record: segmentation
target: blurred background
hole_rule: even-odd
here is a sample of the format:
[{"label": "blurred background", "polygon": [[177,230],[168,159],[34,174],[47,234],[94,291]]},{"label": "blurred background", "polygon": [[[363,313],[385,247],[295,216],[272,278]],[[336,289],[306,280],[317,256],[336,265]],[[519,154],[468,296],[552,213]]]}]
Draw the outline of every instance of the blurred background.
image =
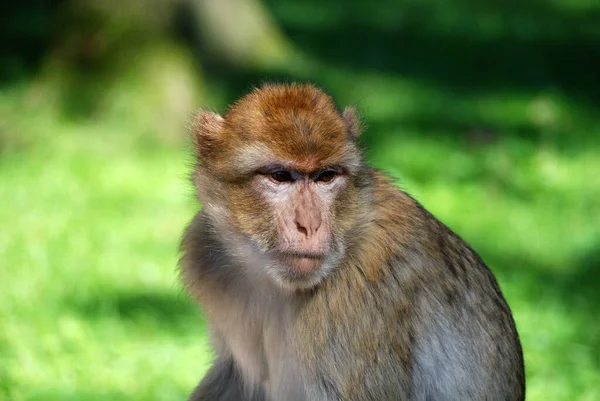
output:
[{"label": "blurred background", "polygon": [[342,105],[357,104],[369,128],[362,136],[370,162],[394,175],[400,185],[474,246],[495,273],[515,315],[525,352],[529,400],[600,400],[600,3],[589,0],[380,0],[281,1],[275,0],[30,0],[0,5],[0,400],[183,400],[211,362],[201,314],[182,292],[176,273],[179,235],[198,207],[187,179],[191,161],[186,127],[194,110],[203,105],[223,112],[226,105],[263,81],[312,81],[330,92]]}]

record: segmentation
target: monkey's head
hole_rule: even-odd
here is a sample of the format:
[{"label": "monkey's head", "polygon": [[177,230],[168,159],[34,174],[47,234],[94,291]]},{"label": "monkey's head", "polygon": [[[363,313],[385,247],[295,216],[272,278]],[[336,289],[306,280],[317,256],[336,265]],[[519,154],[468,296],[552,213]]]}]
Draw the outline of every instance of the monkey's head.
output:
[{"label": "monkey's head", "polygon": [[235,254],[254,270],[249,274],[264,272],[286,289],[306,289],[317,285],[335,266],[344,254],[345,244],[358,222],[369,196],[369,173],[356,142],[360,126],[355,110],[349,107],[340,113],[330,96],[313,86],[293,84],[289,85],[265,85],[242,98],[222,116],[211,112],[201,111],[193,122],[198,163],[194,179],[204,209],[225,241],[229,241]]}]

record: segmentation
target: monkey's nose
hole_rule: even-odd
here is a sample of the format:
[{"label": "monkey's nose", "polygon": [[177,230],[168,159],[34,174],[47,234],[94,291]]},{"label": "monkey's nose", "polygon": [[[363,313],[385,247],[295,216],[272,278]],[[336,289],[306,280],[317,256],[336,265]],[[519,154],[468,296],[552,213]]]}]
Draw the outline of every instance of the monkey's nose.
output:
[{"label": "monkey's nose", "polygon": [[299,232],[306,237],[310,237],[316,234],[321,224],[321,219],[318,213],[302,212],[302,210],[297,209],[295,215],[295,221],[296,227]]},{"label": "monkey's nose", "polygon": [[297,221],[296,222],[296,227],[299,232],[305,236],[308,236],[308,230]]}]

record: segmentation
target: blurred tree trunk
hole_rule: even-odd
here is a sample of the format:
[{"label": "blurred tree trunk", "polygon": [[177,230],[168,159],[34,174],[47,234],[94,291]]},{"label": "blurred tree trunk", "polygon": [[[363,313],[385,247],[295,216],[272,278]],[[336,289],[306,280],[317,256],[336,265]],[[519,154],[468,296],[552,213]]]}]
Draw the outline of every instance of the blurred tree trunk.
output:
[{"label": "blurred tree trunk", "polygon": [[185,126],[203,94],[203,74],[192,52],[180,39],[173,28],[173,19],[181,0],[67,0],[62,2],[56,10],[52,46],[49,50],[38,88],[52,99],[47,99],[61,107],[61,112],[72,118],[117,118],[121,122],[168,137],[181,137],[185,130]]},{"label": "blurred tree trunk", "polygon": [[260,0],[154,0],[150,2],[146,0],[67,0],[59,11],[59,18],[56,38],[63,56],[75,61],[82,67],[103,68],[116,57],[155,43],[175,39],[179,30],[176,17],[181,9],[185,9],[187,23],[191,25],[206,54],[200,54],[239,68],[252,67],[268,67],[276,65],[290,56],[292,52],[292,46],[275,22]]},{"label": "blurred tree trunk", "polygon": [[189,4],[197,22],[200,35],[200,41],[209,53],[220,60],[237,67],[271,67],[282,62],[292,54],[292,46],[259,0],[189,0]]},{"label": "blurred tree trunk", "polygon": [[[52,41],[37,91],[47,96],[37,96],[43,102],[60,105],[64,113],[76,118],[107,118],[113,116],[146,125],[151,130],[169,134],[184,131],[183,126],[204,94],[202,64],[209,61],[229,65],[235,68],[274,68],[292,54],[291,46],[259,0],[65,0],[57,7]],[[185,21],[192,27],[193,40],[201,43],[203,51],[198,58],[186,42],[178,18],[183,8],[186,12]]]}]

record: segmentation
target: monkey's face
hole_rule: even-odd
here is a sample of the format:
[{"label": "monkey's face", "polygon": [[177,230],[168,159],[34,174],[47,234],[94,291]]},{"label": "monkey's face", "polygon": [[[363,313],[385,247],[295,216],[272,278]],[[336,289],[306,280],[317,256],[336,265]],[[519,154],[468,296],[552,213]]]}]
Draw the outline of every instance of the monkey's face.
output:
[{"label": "monkey's face", "polygon": [[[249,248],[254,250],[254,255],[245,257],[256,262],[246,264],[252,269],[257,269],[267,273],[277,283],[287,289],[306,289],[316,285],[333,270],[344,254],[347,236],[357,220],[359,207],[364,192],[358,185],[354,155],[351,151],[341,154],[317,154],[320,148],[316,143],[308,144],[313,151],[293,156],[275,153],[260,143],[249,143],[240,151],[247,154],[237,159],[237,165],[249,165],[250,160],[257,164],[245,174],[227,184],[226,197],[232,224],[237,232],[243,234]],[[258,148],[262,148],[260,155],[254,152]],[[292,130],[289,136],[298,135]],[[355,146],[349,141],[348,147]],[[350,153],[353,157],[348,159]]]},{"label": "monkey's face", "polygon": [[352,131],[358,124],[352,112],[340,113],[327,95],[310,86],[280,86],[260,89],[238,102],[223,118],[215,114],[203,113],[196,119],[197,143],[202,163],[202,175],[211,175],[213,183],[219,182],[220,190],[219,200],[215,200],[216,185],[201,189],[201,201],[212,210],[226,209],[230,226],[245,239],[245,246],[238,247],[253,250],[254,255],[244,254],[248,259],[255,259],[252,269],[262,269],[279,284],[288,289],[305,289],[316,285],[332,270],[343,255],[346,237],[357,220],[359,207],[365,191],[359,183],[364,172],[364,165]]},{"label": "monkey's face", "polygon": [[353,219],[351,215],[339,216],[340,209],[336,207],[339,202],[352,202],[353,194],[349,174],[343,167],[335,165],[304,172],[278,163],[260,168],[247,185],[232,194],[235,198],[233,212],[238,227],[264,256],[267,262],[264,267],[269,275],[285,287],[298,288],[305,288],[313,286],[329,273],[339,259],[344,255],[344,220]]}]

